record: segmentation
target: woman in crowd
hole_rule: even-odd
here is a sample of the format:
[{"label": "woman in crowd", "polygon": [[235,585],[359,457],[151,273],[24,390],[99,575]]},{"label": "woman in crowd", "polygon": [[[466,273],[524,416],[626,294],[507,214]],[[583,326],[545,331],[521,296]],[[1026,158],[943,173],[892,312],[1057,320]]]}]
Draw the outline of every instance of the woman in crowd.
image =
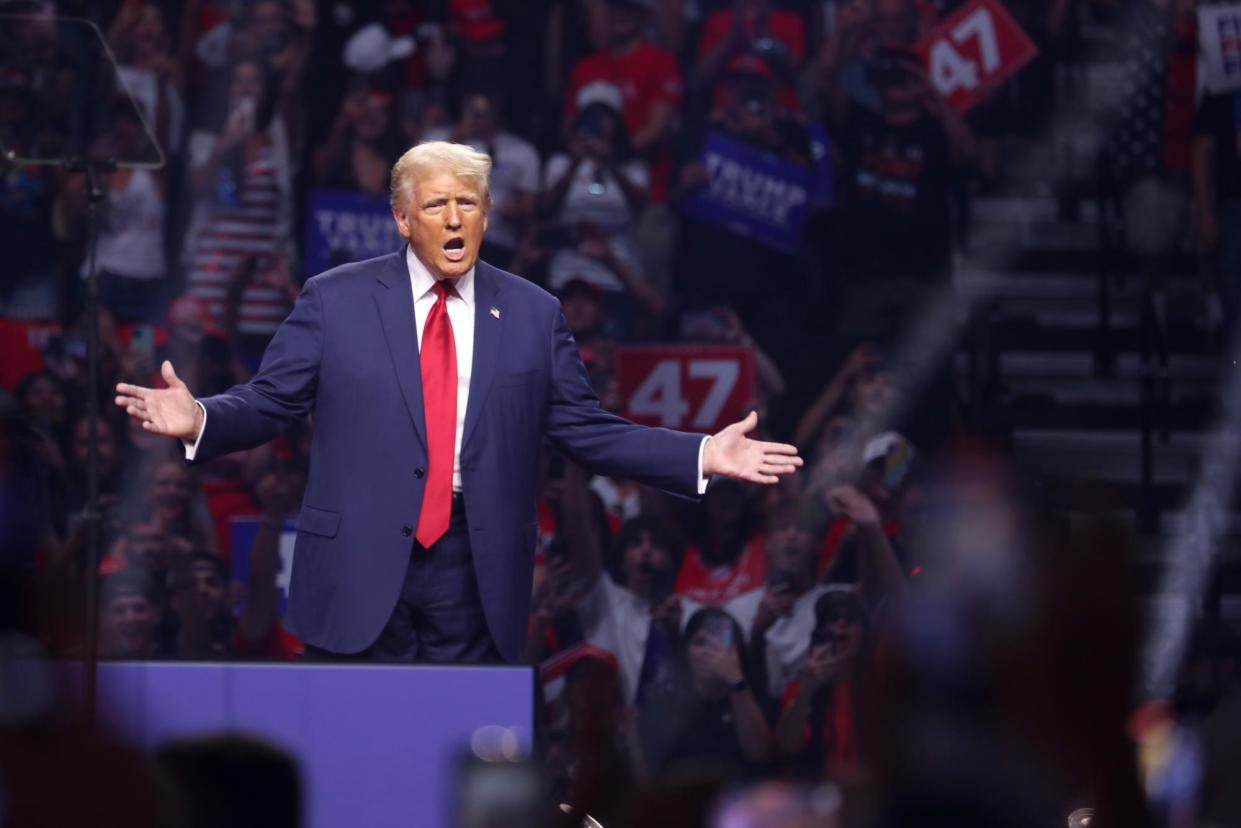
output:
[{"label": "woman in crowd", "polygon": [[653,691],[640,716],[639,727],[648,767],[653,774],[675,772],[676,768],[712,769],[727,777],[754,770],[768,760],[771,752],[771,730],[750,684],[750,672],[744,656],[743,632],[737,622],[723,610],[705,607],[690,617],[677,647],[672,671],[666,686]]},{"label": "woman in crowd", "polygon": [[326,143],[315,152],[314,161],[316,184],[321,188],[363,193],[378,198],[386,198],[390,165],[398,153],[393,128],[392,97],[384,91],[358,88],[344,99]]},{"label": "woman in crowd", "polygon": [[542,209],[555,221],[554,229],[548,233],[548,246],[555,248],[548,268],[548,288],[557,291],[574,278],[581,279],[617,297],[628,291],[641,301],[645,292],[634,285],[642,279],[635,232],[637,220],[648,195],[649,177],[645,163],[631,156],[628,135],[620,115],[620,90],[605,84],[593,84],[583,89],[578,100],[579,109],[568,144],[569,151],[552,155],[546,163]]},{"label": "woman in crowd", "polygon": [[[225,322],[231,283],[247,275],[245,264],[259,257],[276,257],[290,251],[292,220],[292,136],[282,111],[287,103],[278,98],[279,81],[263,60],[246,59],[235,64],[228,87],[227,104],[215,129],[194,131],[190,140],[190,183],[195,199],[191,228],[186,240],[187,294],[206,300],[217,325]],[[236,327],[240,335],[263,339],[271,337],[292,306],[287,292],[250,279],[242,287]]]},{"label": "woman in crowd", "polygon": [[175,57],[164,14],[157,3],[128,0],[121,7],[108,32],[108,39],[118,61],[117,73],[141,109],[144,118],[162,147],[174,150],[180,146],[184,113],[181,72]]},{"label": "woman in crowd", "polygon": [[810,648],[800,675],[785,689],[781,715],[774,730],[779,753],[804,771],[834,774],[846,771],[857,765],[859,758],[859,728],[857,711],[862,699],[860,689],[866,678],[867,662],[864,649],[865,615],[862,600],[853,587],[836,584],[819,598],[815,606],[815,627],[811,635]]}]

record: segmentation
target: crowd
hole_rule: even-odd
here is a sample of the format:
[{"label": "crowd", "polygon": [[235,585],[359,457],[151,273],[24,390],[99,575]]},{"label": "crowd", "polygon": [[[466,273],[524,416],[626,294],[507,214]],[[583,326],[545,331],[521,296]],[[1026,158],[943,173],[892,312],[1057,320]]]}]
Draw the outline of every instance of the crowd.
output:
[{"label": "crowd", "polygon": [[[600,817],[636,818],[631,792],[676,779],[830,778],[849,789],[878,774],[904,794],[866,813],[892,825],[940,796],[946,808],[970,806],[926,752],[938,728],[962,725],[958,768],[971,785],[1014,795],[998,812],[1025,820],[1084,791],[1126,814],[1122,721],[1083,722],[1085,703],[1061,689],[1040,702],[1024,692],[1046,685],[1033,669],[1075,669],[1082,642],[1045,652],[1070,634],[1043,619],[1053,608],[1100,622],[1081,639],[1117,648],[1102,708],[1124,708],[1128,629],[1064,578],[1100,573],[1070,558],[1051,506],[980,454],[960,468],[940,462],[977,424],[957,409],[947,354],[914,371],[903,343],[913,320],[951,286],[975,192],[1002,187],[1015,141],[1035,140],[1065,93],[1054,80],[1084,62],[1084,31],[1115,25],[1133,39],[1135,74],[1154,97],[1117,111],[1109,171],[1134,253],[1152,282],[1192,221],[1215,260],[1224,321],[1236,318],[1241,174],[1233,95],[1196,97],[1182,57],[1192,38],[1194,0],[1004,0],[1040,51],[1034,62],[964,115],[934,88],[915,47],[958,3],[951,0],[457,0],[341,2],[306,0],[5,0],[0,13],[79,14],[100,24],[141,117],[119,102],[105,144],[119,158],[149,129],[168,159],[161,169],[123,167],[106,175],[98,238],[101,416],[85,416],[85,181],[61,169],[0,163],[0,328],[9,353],[0,400],[9,439],[30,447],[33,482],[4,500],[11,513],[47,516],[25,529],[45,647],[56,655],[81,653],[80,579],[100,577],[100,651],[106,658],[300,658],[300,646],[279,624],[289,562],[282,540],[302,501],[311,422],[266,446],[187,469],[179,445],[149,435],[108,406],[116,381],[156,384],[165,358],[198,397],[247,380],[307,277],[308,196],[322,190],[384,202],[395,156],[419,140],[461,141],[491,155],[493,202],[482,257],[557,294],[604,406],[623,412],[616,349],[638,343],[730,344],[750,350],[761,429],[800,446],[806,470],[771,490],[720,482],[692,507],[619,479],[594,476],[548,448],[539,493],[539,536],[527,659],[548,674],[539,743],[564,797]],[[782,243],[693,207],[720,180],[710,152],[722,145],[765,156],[809,182],[795,244]],[[0,62],[0,142],[33,153],[59,107],[54,79],[19,58]],[[1237,640],[1218,632],[1187,681],[1211,673],[1187,709],[1204,718],[1236,701]],[[1079,737],[1083,754],[1018,756],[987,721]],[[85,464],[92,430],[98,445],[102,556],[94,572],[88,553]],[[1020,785],[1021,762],[1052,772],[1038,791]],[[51,42],[55,29],[41,22],[20,32],[27,41]],[[1070,213],[1074,182],[1056,183]],[[1135,43],[1155,47],[1140,67]]]}]

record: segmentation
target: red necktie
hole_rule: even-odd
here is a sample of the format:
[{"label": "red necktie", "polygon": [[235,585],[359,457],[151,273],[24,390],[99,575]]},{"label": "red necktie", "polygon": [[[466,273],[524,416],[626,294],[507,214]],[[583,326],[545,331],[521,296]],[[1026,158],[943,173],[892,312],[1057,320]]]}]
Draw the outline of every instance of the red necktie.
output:
[{"label": "red necktie", "polygon": [[426,319],[420,351],[420,362],[428,454],[428,473],[415,537],[424,548],[428,548],[443,535],[449,525],[451,513],[453,467],[456,429],[457,388],[458,380],[453,332],[446,305],[448,296],[455,293],[450,283],[445,280],[435,283],[437,298]]}]

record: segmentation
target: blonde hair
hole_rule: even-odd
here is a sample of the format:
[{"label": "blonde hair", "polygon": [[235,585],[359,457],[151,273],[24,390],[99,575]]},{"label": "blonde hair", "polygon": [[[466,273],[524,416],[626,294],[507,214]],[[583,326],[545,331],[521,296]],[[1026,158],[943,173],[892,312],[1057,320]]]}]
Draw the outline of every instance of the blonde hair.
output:
[{"label": "blonde hair", "polygon": [[405,152],[392,167],[390,179],[391,203],[395,209],[409,195],[412,179],[420,174],[432,171],[448,170],[457,177],[476,185],[486,207],[490,207],[491,201],[489,178],[491,159],[487,154],[479,152],[466,145],[442,141],[431,141],[415,145]]}]

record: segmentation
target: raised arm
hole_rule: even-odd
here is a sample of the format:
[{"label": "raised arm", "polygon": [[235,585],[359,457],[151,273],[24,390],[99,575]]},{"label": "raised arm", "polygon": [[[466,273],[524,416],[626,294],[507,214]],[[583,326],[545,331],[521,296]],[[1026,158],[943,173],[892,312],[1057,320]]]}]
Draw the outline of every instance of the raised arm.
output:
[{"label": "raised arm", "polygon": [[900,592],[905,587],[905,578],[900,564],[884,531],[878,511],[868,497],[854,486],[842,485],[829,490],[827,497],[829,505],[835,513],[849,518],[855,524],[861,549],[858,576],[858,588],[867,604],[872,609],[879,606],[884,599]]}]

